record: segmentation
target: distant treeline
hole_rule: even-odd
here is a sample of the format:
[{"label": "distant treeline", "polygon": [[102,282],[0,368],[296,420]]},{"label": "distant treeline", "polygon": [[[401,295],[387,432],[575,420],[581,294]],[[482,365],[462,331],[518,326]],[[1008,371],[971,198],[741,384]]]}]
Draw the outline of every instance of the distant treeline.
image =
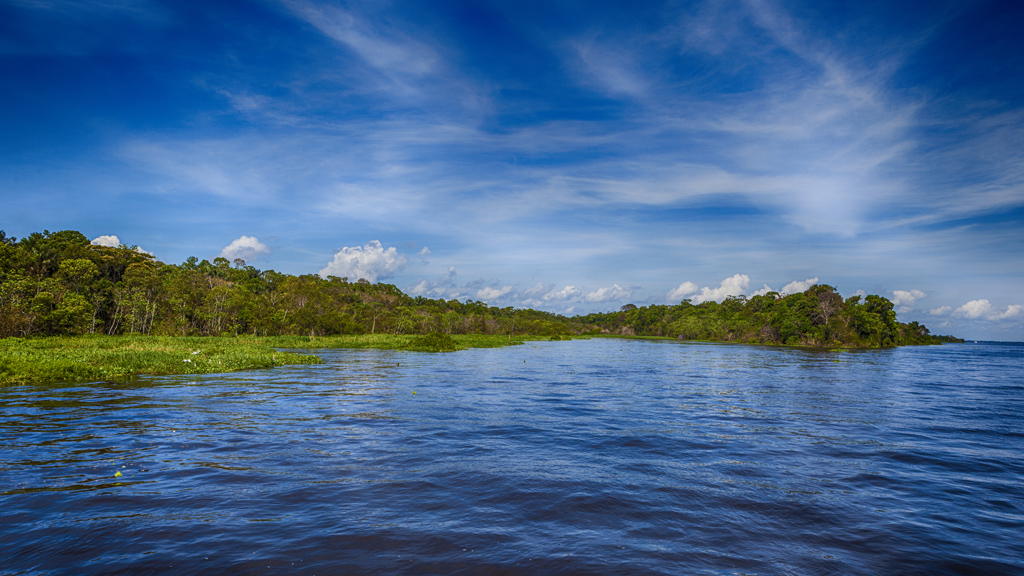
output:
[{"label": "distant treeline", "polygon": [[379,333],[413,334],[445,333],[449,334],[568,335],[580,332],[578,321],[543,311],[493,307],[481,302],[410,297],[391,284],[372,284],[366,280],[308,275],[295,276],[257,269],[240,260],[214,259],[213,263],[193,257],[179,265],[165,264],[131,247],[106,247],[93,245],[81,232],[69,231],[34,233],[17,241],[0,230],[0,336],[99,334],[208,335],[329,335]]},{"label": "distant treeline", "polygon": [[879,296],[841,298],[831,286],[817,285],[803,293],[782,297],[775,293],[750,298],[738,297],[693,305],[687,300],[676,306],[623,307],[621,311],[570,318],[542,311],[489,306],[485,303],[407,296],[394,285],[313,275],[295,276],[257,269],[240,260],[214,259],[213,263],[193,257],[179,265],[165,264],[134,248],[93,246],[83,234],[73,231],[34,233],[17,241],[0,230],[0,336],[107,334],[199,335],[325,335],[380,333],[409,334],[494,334],[550,336],[605,333],[676,337],[688,339],[824,346],[879,346],[940,343],[954,338],[930,336],[924,325],[896,323],[892,302]]},{"label": "distant treeline", "polygon": [[591,314],[577,318],[584,324],[600,326],[604,331],[625,335],[668,336],[689,340],[795,345],[818,347],[872,347],[963,342],[953,336],[932,336],[926,327],[917,322],[905,323],[897,322],[893,303],[884,297],[873,295],[842,298],[831,285],[817,284],[803,292],[785,296],[772,292],[747,298],[743,296],[728,297],[722,302],[709,301],[694,305],[688,299],[675,306],[623,306],[619,312]]}]

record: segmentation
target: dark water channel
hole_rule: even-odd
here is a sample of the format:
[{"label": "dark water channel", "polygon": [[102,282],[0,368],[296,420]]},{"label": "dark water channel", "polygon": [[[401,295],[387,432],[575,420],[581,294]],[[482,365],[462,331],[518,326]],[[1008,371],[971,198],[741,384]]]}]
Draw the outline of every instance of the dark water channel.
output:
[{"label": "dark water channel", "polygon": [[591,339],[439,354],[354,350],[321,351],[326,364],[222,375],[138,379],[134,383],[0,389],[0,574],[1024,574],[1024,345],[972,344],[834,353],[738,346]]}]

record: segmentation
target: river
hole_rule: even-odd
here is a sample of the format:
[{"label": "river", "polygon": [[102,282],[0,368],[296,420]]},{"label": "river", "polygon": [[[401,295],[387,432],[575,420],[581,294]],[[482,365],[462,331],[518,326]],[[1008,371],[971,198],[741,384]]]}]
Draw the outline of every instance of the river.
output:
[{"label": "river", "polygon": [[139,377],[132,382],[0,388],[0,574],[929,574],[1024,574],[1024,345],[988,343],[838,352],[661,341],[594,339],[436,354],[370,350],[317,350],[325,364],[202,376]]}]

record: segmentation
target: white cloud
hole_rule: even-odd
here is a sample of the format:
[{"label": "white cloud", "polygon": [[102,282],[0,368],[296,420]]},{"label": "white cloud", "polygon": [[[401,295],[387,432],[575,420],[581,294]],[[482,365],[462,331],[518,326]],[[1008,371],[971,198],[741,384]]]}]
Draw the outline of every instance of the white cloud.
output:
[{"label": "white cloud", "polygon": [[523,292],[523,295],[529,297],[523,301],[523,305],[534,307],[539,306],[547,302],[558,302],[565,301],[577,298],[582,294],[581,290],[571,285],[567,285],[560,289],[556,288],[555,284],[546,284],[542,282],[538,282],[537,284]]},{"label": "white cloud", "polygon": [[750,281],[749,275],[741,274],[736,274],[721,281],[720,286],[716,288],[705,287],[701,289],[700,293],[691,299],[695,303],[700,303],[708,301],[720,301],[730,296],[736,296],[743,295],[749,287]]},{"label": "white cloud", "polygon": [[991,303],[986,299],[980,299],[978,300],[973,300],[966,303],[957,309],[955,312],[971,319],[976,319],[991,312]]},{"label": "white cloud", "polygon": [[769,292],[775,291],[769,286],[765,283],[760,290],[755,291],[750,294],[752,296],[759,296],[767,294]]},{"label": "white cloud", "polygon": [[1010,305],[1003,313],[994,313],[988,317],[993,320],[1003,320],[1024,315],[1024,305]]},{"label": "white cloud", "polygon": [[337,7],[319,5],[308,2],[291,1],[285,3],[295,14],[315,27],[327,36],[351,49],[369,64],[389,76],[421,76],[434,72],[438,64],[438,57],[430,47],[405,36],[398,31],[386,29],[376,23],[358,17],[353,13]]},{"label": "white cloud", "polygon": [[418,254],[421,256],[425,256],[431,254],[431,252],[428,247],[424,246],[419,252]]},{"label": "white cloud", "polygon": [[404,268],[407,263],[407,259],[398,253],[396,248],[392,247],[384,248],[378,240],[372,240],[362,247],[343,247],[334,254],[333,260],[317,273],[323,277],[330,275],[355,279],[364,278],[371,282],[375,282],[379,279],[387,278]]},{"label": "white cloud", "polygon": [[[123,245],[117,235],[102,235],[90,241],[92,245],[114,248],[117,248]],[[144,254],[153,255],[153,253],[137,246],[132,249],[137,253]]]},{"label": "white cloud", "polygon": [[688,281],[682,283],[676,288],[670,291],[667,295],[669,300],[673,301],[682,299],[686,296],[697,292],[699,288],[695,283]]},{"label": "white cloud", "polygon": [[593,84],[600,89],[613,95],[634,96],[643,96],[648,88],[648,82],[637,73],[640,67],[621,46],[604,46],[594,40],[577,42],[573,47],[589,84]]},{"label": "white cloud", "polygon": [[101,235],[91,241],[91,244],[106,247],[110,247],[115,248],[120,246],[121,242],[116,235]]},{"label": "white cloud", "polygon": [[530,288],[524,291],[524,294],[528,296],[539,296],[544,294],[548,292],[554,288],[554,285],[547,285],[542,282],[538,282],[537,284]]},{"label": "white cloud", "polygon": [[418,283],[405,289],[407,293],[413,296],[430,296],[437,298],[444,296],[447,291],[453,287],[457,272],[454,266],[451,266],[444,275],[435,282],[431,282],[421,278]]},{"label": "white cloud", "polygon": [[262,243],[255,237],[243,235],[233,241],[222,249],[219,256],[232,261],[236,259],[241,259],[247,261],[255,260],[260,254],[266,254],[270,252],[270,248],[266,245]]},{"label": "white cloud", "polygon": [[508,294],[513,290],[512,286],[504,286],[500,288],[486,287],[477,291],[476,295],[478,299],[481,299],[486,301],[498,299]]},{"label": "white cloud", "polygon": [[1018,317],[1024,316],[1024,305],[1016,304],[1007,306],[1006,310],[1000,311],[993,307],[991,303],[987,299],[971,300],[954,311],[954,314],[971,319],[983,318],[993,321],[1005,320]]},{"label": "white cloud", "polygon": [[920,290],[916,289],[908,290],[894,290],[892,301],[894,305],[907,307],[913,305],[918,300],[927,297],[927,294]]},{"label": "white cloud", "polygon": [[952,306],[940,306],[942,307],[935,308],[930,310],[929,313],[934,316],[940,316],[948,314],[952,311]]},{"label": "white cloud", "polygon": [[604,287],[586,294],[584,298],[587,302],[603,302],[611,300],[629,299],[632,295],[632,289],[622,287],[614,283],[612,287]]},{"label": "white cloud", "polygon": [[582,291],[574,286],[568,285],[561,288],[563,289],[557,290],[553,289],[542,296],[542,299],[546,301],[563,301],[578,297],[582,294]]},{"label": "white cloud", "polygon": [[781,292],[782,295],[788,295],[806,291],[808,289],[819,281],[819,277],[815,277],[801,281],[794,281],[784,286]]}]

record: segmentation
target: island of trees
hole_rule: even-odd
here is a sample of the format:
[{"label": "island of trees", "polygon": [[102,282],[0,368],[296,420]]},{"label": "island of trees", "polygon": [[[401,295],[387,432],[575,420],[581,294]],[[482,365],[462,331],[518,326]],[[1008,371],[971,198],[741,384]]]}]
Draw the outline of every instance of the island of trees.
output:
[{"label": "island of trees", "polygon": [[291,275],[257,269],[243,261],[217,258],[211,262],[193,257],[180,264],[165,264],[134,248],[95,246],[79,231],[37,232],[19,240],[0,232],[0,338],[88,334],[188,336],[284,335],[321,336],[352,334],[476,334],[554,337],[603,334],[660,337],[694,340],[825,347],[872,347],[951,342],[956,338],[931,335],[925,325],[898,322],[892,302],[878,295],[842,298],[831,285],[818,284],[804,292],[784,296],[773,292],[752,297],[733,296],[720,303],[683,301],[676,305],[624,306],[618,311],[567,317],[537,310],[490,306],[483,302],[411,297],[392,285],[331,276]]}]

